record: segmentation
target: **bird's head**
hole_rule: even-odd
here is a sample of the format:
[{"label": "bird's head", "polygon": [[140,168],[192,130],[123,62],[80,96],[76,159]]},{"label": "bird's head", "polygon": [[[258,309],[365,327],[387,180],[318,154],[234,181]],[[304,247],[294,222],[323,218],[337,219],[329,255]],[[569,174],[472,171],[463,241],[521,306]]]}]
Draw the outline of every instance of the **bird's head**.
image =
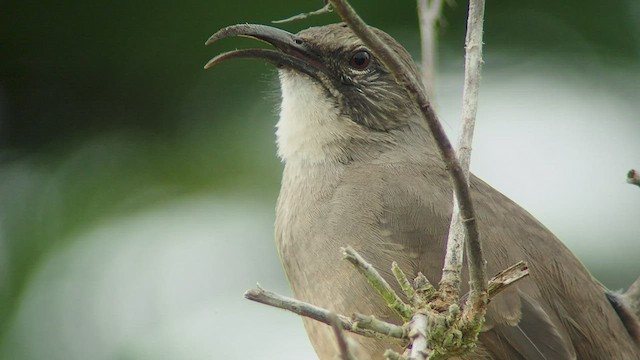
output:
[{"label": "bird's head", "polygon": [[[295,34],[269,26],[248,24],[241,24],[224,28],[213,35],[207,42],[207,45],[223,38],[238,36],[254,38],[271,44],[276,49],[243,49],[220,54],[208,62],[205,68],[210,68],[227,59],[242,58],[259,59],[275,64],[279,70],[282,93],[282,101],[277,131],[279,154],[284,161],[299,160],[308,162],[347,161],[362,153],[362,145],[375,145],[392,146],[397,140],[397,135],[415,122],[417,111],[406,92],[395,80],[389,71],[344,23],[310,28]],[[418,78],[418,71],[408,52],[389,35],[378,29],[373,29],[397,54],[412,72],[411,76]]]}]

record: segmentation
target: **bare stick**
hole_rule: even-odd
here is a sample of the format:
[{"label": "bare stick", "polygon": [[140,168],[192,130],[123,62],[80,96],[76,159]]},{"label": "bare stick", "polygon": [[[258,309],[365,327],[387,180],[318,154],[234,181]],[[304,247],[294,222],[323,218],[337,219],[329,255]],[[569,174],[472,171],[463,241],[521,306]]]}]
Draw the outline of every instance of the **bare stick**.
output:
[{"label": "bare stick", "polygon": [[472,293],[479,293],[481,298],[486,292],[486,278],[484,262],[475,215],[468,185],[462,168],[438,118],[422,89],[421,85],[395,54],[364,22],[355,12],[346,0],[330,0],[333,7],[354,32],[386,66],[393,74],[397,83],[404,87],[420,110],[429,128],[449,172],[462,217],[467,239],[470,280]]},{"label": "bare stick", "polygon": [[399,339],[407,338],[407,332],[404,327],[392,324],[378,319],[372,315],[365,315],[357,313],[352,315],[352,319],[356,326],[364,328],[375,331],[375,332]]},{"label": "bare stick", "polygon": [[418,0],[418,14],[420,22],[420,30],[422,42],[422,64],[421,68],[422,74],[422,79],[427,96],[431,103],[434,104],[435,83],[437,52],[437,26],[443,6],[444,0]]},{"label": "bare stick", "polygon": [[428,321],[426,314],[417,313],[412,319],[410,326],[410,330],[409,335],[412,341],[412,346],[409,359],[413,360],[426,360],[428,355],[427,327]]},{"label": "bare stick", "polygon": [[[464,172],[465,180],[469,180],[469,169],[473,135],[478,104],[478,97],[482,63],[482,49],[484,6],[484,0],[470,0],[465,43],[465,70],[462,113],[462,128],[458,140],[458,157]],[[475,245],[465,240],[464,221],[461,217],[456,196],[454,194],[453,205],[453,214],[448,237],[446,254],[442,278],[440,284],[444,293],[452,295],[454,299],[458,299],[460,275],[462,267],[464,243],[468,249]],[[480,301],[472,292],[468,300],[469,304]]]},{"label": "bare stick", "polygon": [[635,185],[640,186],[640,172],[637,171],[639,170],[631,169],[627,174],[627,183]]},{"label": "bare stick", "polygon": [[361,272],[367,279],[370,284],[383,298],[389,307],[393,310],[405,320],[408,320],[412,314],[412,310],[410,306],[403,302],[403,301],[380,274],[378,273],[376,269],[357,253],[352,247],[341,248],[341,249],[346,260],[353,264],[359,272]]},{"label": "bare stick", "polygon": [[348,342],[338,317],[335,313],[330,313],[329,318],[330,324],[334,332],[338,346],[339,352],[339,360],[356,360],[350,350]]},{"label": "bare stick", "polygon": [[464,253],[465,235],[464,226],[457,203],[456,195],[454,193],[453,198],[454,204],[452,214],[452,218],[449,229],[446,252],[442,273],[442,277],[439,284],[440,289],[444,295],[454,301],[459,298],[461,275]]},{"label": "bare stick", "polygon": [[519,280],[529,275],[529,271],[528,266],[524,261],[521,261],[504,270],[495,275],[488,283],[488,295],[490,299],[492,298],[505,289],[510,285]]},{"label": "bare stick", "polygon": [[[296,314],[307,317],[326,324],[330,324],[330,313],[328,310],[265,290],[260,288],[248,290],[243,296],[247,299],[271,306],[290,311]],[[342,315],[336,315],[343,329],[364,336],[383,339],[384,335],[377,333],[362,326],[358,326],[350,319]]]},{"label": "bare stick", "polygon": [[408,300],[413,301],[415,297],[416,293],[414,288],[408,279],[406,275],[395,261],[393,260],[391,268],[395,278]]}]

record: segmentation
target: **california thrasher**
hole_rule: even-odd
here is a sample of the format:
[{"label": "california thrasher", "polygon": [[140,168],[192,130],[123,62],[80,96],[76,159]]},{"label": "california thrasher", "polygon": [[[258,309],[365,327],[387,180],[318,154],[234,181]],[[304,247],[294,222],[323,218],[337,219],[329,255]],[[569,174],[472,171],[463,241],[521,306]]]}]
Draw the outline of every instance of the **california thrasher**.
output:
[{"label": "california thrasher", "polygon": [[[397,261],[402,269],[413,274],[421,271],[430,279],[439,279],[452,209],[452,188],[443,162],[417,108],[406,92],[345,24],[316,27],[294,34],[268,26],[243,24],[226,28],[213,35],[208,43],[232,36],[250,37],[272,44],[276,49],[255,49],[237,50],[220,55],[208,63],[206,68],[231,58],[255,58],[278,65],[282,98],[277,132],[278,154],[285,164],[277,210],[276,235],[278,250],[295,298],[347,315],[356,312],[375,315],[395,323],[401,322],[354,269],[341,258],[339,248],[349,244],[367,258],[389,281],[391,261]],[[493,274],[520,260],[528,261],[531,275],[495,298],[490,304],[479,348],[465,359],[594,359],[640,359],[640,345],[637,320],[627,309],[621,299],[608,292],[552,233],[526,211],[472,174],[470,184],[485,251],[488,274]],[[321,359],[333,359],[336,354],[335,340],[329,326],[305,319],[305,326],[315,350]],[[381,358],[385,348],[397,347],[394,343],[354,336],[367,358]],[[407,51],[385,32],[374,29],[409,67],[414,78],[418,78],[418,71]]]}]

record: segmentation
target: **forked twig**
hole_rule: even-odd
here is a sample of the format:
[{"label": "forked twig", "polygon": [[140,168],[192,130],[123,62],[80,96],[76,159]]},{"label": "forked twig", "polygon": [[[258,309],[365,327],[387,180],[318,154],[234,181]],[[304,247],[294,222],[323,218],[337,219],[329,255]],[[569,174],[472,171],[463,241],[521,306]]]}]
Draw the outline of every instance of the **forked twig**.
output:
[{"label": "forked twig", "polygon": [[[415,359],[425,359],[430,352],[429,345],[430,336],[428,329],[429,316],[434,317],[423,312],[418,308],[422,303],[416,300],[421,297],[430,298],[434,290],[422,273],[418,275],[411,286],[416,306],[407,305],[414,314],[409,325],[400,326],[383,321],[371,315],[353,314],[351,318],[330,311],[304,302],[267,291],[261,288],[251,289],[245,293],[245,298],[268,305],[290,311],[302,316],[308,317],[332,326],[337,322],[342,329],[364,336],[375,338],[391,338],[404,341],[411,340],[412,344],[412,349],[409,357],[388,350],[384,355],[389,359],[398,359],[402,360]],[[489,281],[489,299],[516,281],[528,275],[528,270],[525,263],[521,262],[499,273]],[[459,307],[454,303],[450,308],[449,316],[435,317],[447,326],[456,325],[460,320]],[[348,248],[350,255],[359,260],[353,265],[358,268],[373,269],[373,266],[352,248]],[[403,283],[406,278],[403,272],[399,281]]]}]

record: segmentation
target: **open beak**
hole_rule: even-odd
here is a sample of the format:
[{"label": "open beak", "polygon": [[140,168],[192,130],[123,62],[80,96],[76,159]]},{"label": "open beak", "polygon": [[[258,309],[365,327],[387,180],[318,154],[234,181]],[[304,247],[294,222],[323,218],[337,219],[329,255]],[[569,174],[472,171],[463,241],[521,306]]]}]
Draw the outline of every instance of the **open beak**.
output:
[{"label": "open beak", "polygon": [[209,45],[221,39],[231,37],[239,36],[253,38],[270,44],[278,50],[262,49],[245,49],[226,52],[216,56],[207,63],[204,68],[209,69],[223,61],[230,59],[244,58],[247,59],[256,59],[266,61],[280,67],[281,66],[296,70],[318,79],[321,74],[327,72],[319,57],[308,48],[303,40],[296,35],[280,29],[264,25],[248,24],[240,24],[227,27],[220,30],[213,35],[206,41],[205,45]]}]

